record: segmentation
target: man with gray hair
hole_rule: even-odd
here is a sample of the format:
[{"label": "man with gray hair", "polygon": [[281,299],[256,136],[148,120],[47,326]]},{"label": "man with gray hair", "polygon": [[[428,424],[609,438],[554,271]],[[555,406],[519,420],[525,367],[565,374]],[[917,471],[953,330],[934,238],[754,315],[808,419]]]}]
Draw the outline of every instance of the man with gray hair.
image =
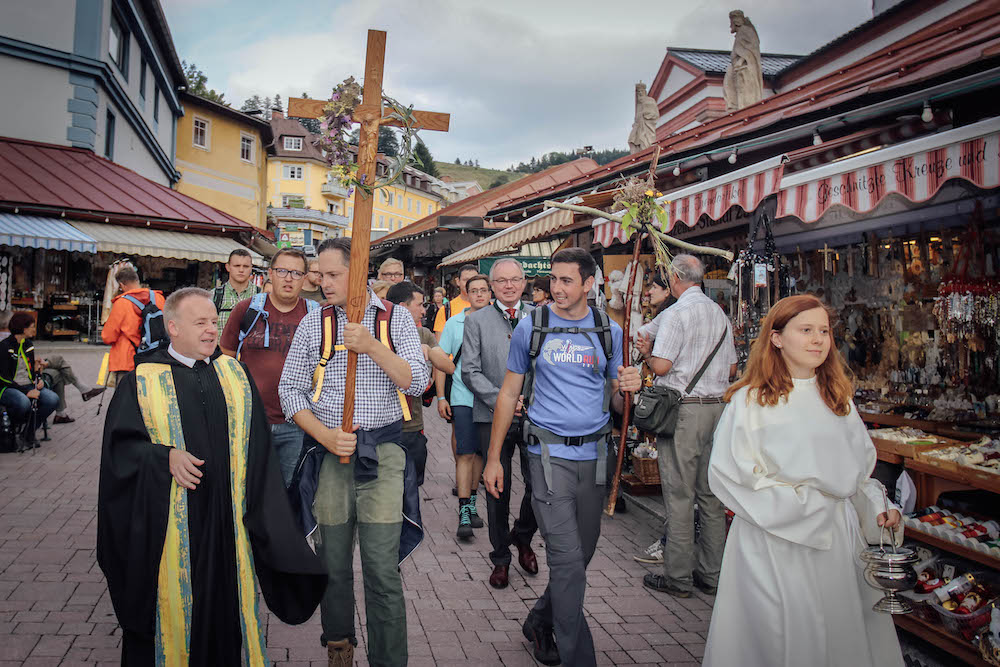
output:
[{"label": "man with gray hair", "polygon": [[[483,459],[487,458],[494,407],[507,370],[507,362],[512,334],[519,321],[533,310],[533,306],[522,303],[521,296],[525,286],[523,267],[515,258],[502,258],[493,263],[489,273],[490,283],[495,299],[492,305],[466,315],[463,339],[462,380],[474,396],[473,419],[476,425]],[[492,549],[490,556],[494,569],[489,579],[490,586],[501,589],[509,584],[510,545],[517,547],[521,569],[531,576],[538,573],[537,559],[529,543],[539,528],[531,504],[531,480],[528,471],[527,449],[521,435],[522,417],[518,414],[506,435],[500,456],[505,478],[511,481],[511,465],[515,448],[520,450],[520,467],[525,486],[518,517],[509,531],[509,519],[511,484],[507,483],[497,499],[487,493],[487,520]]]},{"label": "man with gray hair", "polygon": [[[693,255],[681,254],[674,257],[669,277],[670,291],[678,301],[661,314],[661,323],[650,353],[649,344],[640,341],[638,347],[657,378],[656,384],[677,390],[683,395],[675,433],[657,436],[658,464],[667,520],[663,575],[649,573],[643,578],[645,587],[681,598],[691,597],[692,585],[713,596],[717,587],[725,539],[725,518],[723,505],[710,491],[707,474],[715,427],[724,409],[722,397],[736,371],[737,359],[730,322],[720,307],[701,291],[700,284],[704,275],[704,264]],[[694,543],[694,502],[699,507],[701,531],[697,552]]]},{"label": "man with gray hair", "polygon": [[391,257],[382,262],[377,273],[377,280],[382,280],[394,284],[401,282],[404,278],[404,266],[402,261]]},{"label": "man with gray hair", "polygon": [[266,664],[265,631],[256,596],[258,585],[270,610],[287,624],[308,621],[322,598],[327,579],[321,560],[311,551],[292,514],[270,438],[266,413],[259,392],[242,363],[218,350],[218,316],[210,291],[185,287],[170,295],[163,309],[171,344],[141,356],[134,371],[123,375],[109,407],[101,458],[98,505],[97,554],[123,634],[122,665],[153,664],[155,655],[169,664],[211,665]]}]

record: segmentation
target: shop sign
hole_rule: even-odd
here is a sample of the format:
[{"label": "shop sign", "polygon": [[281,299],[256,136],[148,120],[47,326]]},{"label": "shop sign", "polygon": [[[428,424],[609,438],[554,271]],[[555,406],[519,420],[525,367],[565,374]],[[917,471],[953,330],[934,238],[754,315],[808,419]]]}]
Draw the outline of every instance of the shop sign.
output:
[{"label": "shop sign", "polygon": [[540,275],[548,275],[551,271],[551,262],[549,257],[519,256],[506,256],[504,257],[489,257],[478,260],[480,273],[488,275],[491,268],[496,261],[500,259],[509,257],[518,260],[521,264],[527,277],[532,277]]},{"label": "shop sign", "polygon": [[275,246],[280,249],[285,248],[290,248],[291,245],[288,233],[280,233],[278,241]]}]

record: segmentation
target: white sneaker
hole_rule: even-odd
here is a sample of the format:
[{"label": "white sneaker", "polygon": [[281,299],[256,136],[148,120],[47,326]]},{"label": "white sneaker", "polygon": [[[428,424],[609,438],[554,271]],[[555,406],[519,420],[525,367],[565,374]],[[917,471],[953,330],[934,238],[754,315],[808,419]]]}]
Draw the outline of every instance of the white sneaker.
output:
[{"label": "white sneaker", "polygon": [[634,560],[641,563],[650,564],[663,564],[663,543],[658,539],[642,552],[633,556]]}]

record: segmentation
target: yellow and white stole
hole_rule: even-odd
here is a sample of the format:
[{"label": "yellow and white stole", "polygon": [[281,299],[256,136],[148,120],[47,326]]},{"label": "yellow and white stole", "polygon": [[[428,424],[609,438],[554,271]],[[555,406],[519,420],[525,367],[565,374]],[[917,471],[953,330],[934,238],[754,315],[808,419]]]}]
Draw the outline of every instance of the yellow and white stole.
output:
[{"label": "yellow and white stole", "polygon": [[[252,405],[251,387],[242,366],[233,358],[223,355],[214,360],[213,365],[222,387],[227,408],[231,481],[233,527],[235,534],[236,560],[244,665],[269,665],[266,652],[255,588],[255,572],[249,538],[243,522],[246,506],[246,472]],[[187,491],[172,479],[166,533],[158,574],[155,622],[155,659],[158,666],[185,666],[189,663],[192,599],[188,524]],[[153,443],[186,450],[180,412],[170,364],[144,363],[136,367],[138,401],[143,420]]]}]

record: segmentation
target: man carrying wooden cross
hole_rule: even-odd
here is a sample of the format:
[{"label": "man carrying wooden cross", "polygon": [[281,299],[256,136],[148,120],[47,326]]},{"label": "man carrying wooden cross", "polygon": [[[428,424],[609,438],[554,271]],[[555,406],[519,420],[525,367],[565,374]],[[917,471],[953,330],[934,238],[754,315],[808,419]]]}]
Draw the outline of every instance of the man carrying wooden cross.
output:
[{"label": "man carrying wooden cross", "polygon": [[[375,667],[407,664],[406,614],[399,564],[401,531],[405,529],[403,505],[406,453],[401,444],[403,411],[398,391],[419,398],[430,380],[413,318],[405,309],[394,309],[386,316],[387,305],[369,290],[361,324],[348,322],[346,310],[352,240],[338,237],[321,243],[318,250],[323,289],[329,305],[302,318],[284,365],[278,391],[284,413],[327,450],[321,461],[313,508],[318,529],[314,534],[318,552],[326,563],[330,581],[321,605],[323,643],[329,647],[331,664],[353,665],[353,647],[357,645],[354,621],[353,552],[355,529],[361,552],[368,631],[368,662]],[[348,349],[358,354],[357,378],[353,424],[343,424]],[[385,323],[391,348],[371,335],[378,323]],[[345,465],[337,457],[350,457]]]}]

